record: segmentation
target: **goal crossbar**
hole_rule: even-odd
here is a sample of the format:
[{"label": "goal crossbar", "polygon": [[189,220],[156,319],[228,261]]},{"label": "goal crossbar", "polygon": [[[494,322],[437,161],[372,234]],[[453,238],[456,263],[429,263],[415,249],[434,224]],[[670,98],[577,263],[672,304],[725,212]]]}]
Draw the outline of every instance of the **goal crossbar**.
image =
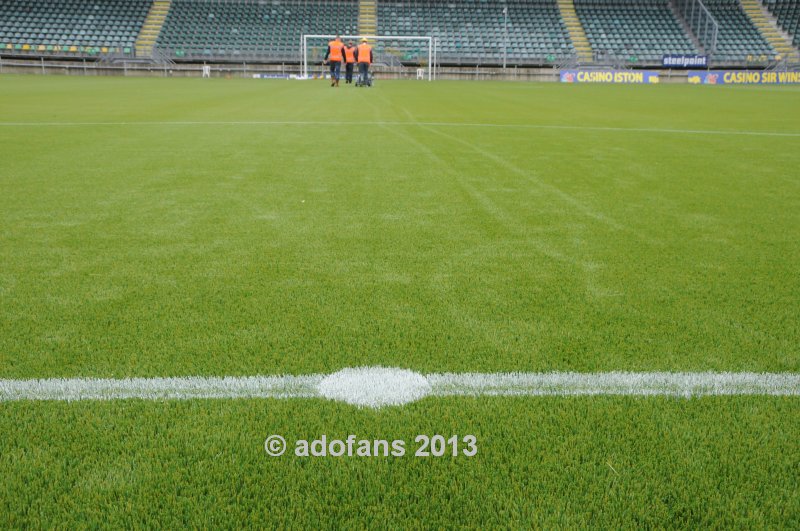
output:
[{"label": "goal crossbar", "polygon": [[[337,35],[344,40],[354,40],[358,41],[365,39],[375,41],[379,40],[404,41],[426,41],[428,44],[428,81],[434,80],[434,72],[437,59],[437,49],[438,43],[436,37],[426,36],[390,36],[368,35]],[[338,36],[333,34],[303,34],[301,38],[301,44],[303,77],[308,78],[308,39],[332,39]]]}]

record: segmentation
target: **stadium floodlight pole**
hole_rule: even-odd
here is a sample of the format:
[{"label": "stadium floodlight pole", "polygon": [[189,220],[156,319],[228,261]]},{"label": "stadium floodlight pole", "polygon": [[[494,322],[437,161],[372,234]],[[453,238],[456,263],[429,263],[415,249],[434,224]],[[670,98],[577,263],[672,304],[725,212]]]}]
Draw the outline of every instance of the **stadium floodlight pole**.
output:
[{"label": "stadium floodlight pole", "polygon": [[[403,41],[426,41],[428,44],[428,81],[433,81],[432,65],[433,57],[433,50],[435,39],[430,36],[389,36],[367,35],[339,35],[343,40],[347,40],[351,39],[355,40],[366,39],[376,41],[380,40]],[[302,62],[302,73],[304,78],[308,78],[308,39],[332,39],[338,35],[332,34],[302,34],[302,51],[303,55]]]}]

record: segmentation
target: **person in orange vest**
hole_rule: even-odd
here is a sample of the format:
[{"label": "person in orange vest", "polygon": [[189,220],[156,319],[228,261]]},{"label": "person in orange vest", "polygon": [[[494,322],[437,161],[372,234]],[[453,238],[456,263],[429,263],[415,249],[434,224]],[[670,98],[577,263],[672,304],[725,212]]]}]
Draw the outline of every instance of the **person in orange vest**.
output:
[{"label": "person in orange vest", "polygon": [[345,52],[345,63],[346,71],[345,76],[347,84],[351,84],[353,79],[354,66],[355,62],[355,56],[356,48],[351,40],[350,40],[344,50]]},{"label": "person in orange vest", "polygon": [[357,48],[355,56],[359,69],[359,85],[364,86],[371,85],[368,77],[369,67],[373,60],[372,48],[368,43],[367,39],[363,38],[360,45]]},{"label": "person in orange vest", "polygon": [[331,87],[338,87],[339,83],[341,68],[341,64],[344,59],[344,45],[341,40],[340,36],[337,35],[335,39],[329,42],[323,63],[328,61],[330,65],[331,81]]}]

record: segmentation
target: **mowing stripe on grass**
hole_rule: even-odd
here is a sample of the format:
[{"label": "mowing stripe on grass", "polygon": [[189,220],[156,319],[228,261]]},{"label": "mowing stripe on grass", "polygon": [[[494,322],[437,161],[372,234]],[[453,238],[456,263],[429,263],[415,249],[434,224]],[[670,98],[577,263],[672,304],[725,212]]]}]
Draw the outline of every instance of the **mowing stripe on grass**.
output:
[{"label": "mowing stripe on grass", "polygon": [[157,400],[261,398],[310,398],[319,397],[339,400],[359,406],[376,407],[402,404],[430,396],[528,396],[614,395],[694,397],[716,395],[753,395],[800,396],[800,373],[703,372],[614,372],[592,373],[559,372],[543,373],[437,373],[424,375],[401,369],[377,367],[363,367],[354,369],[344,369],[330,375],[280,376],[143,378],[108,379],[80,378],[60,379],[0,380],[0,401],[33,400],[65,401],[134,399]]},{"label": "mowing stripe on grass", "polygon": [[529,124],[466,123],[450,122],[379,121],[128,121],[126,122],[0,122],[0,127],[72,127],[95,126],[211,126],[215,125],[232,126],[352,126],[405,126],[438,127],[491,128],[530,129],[584,131],[649,133],[672,134],[703,135],[763,136],[774,137],[800,137],[800,132],[753,131],[739,130],[718,130],[618,127]]}]

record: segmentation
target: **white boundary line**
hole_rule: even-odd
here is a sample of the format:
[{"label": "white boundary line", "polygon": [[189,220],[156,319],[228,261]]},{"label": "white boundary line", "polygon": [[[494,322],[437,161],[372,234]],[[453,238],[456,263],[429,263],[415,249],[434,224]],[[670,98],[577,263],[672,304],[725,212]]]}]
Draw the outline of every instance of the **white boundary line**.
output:
[{"label": "white boundary line", "polygon": [[507,124],[485,123],[383,121],[382,121],[135,121],[131,122],[0,122],[0,127],[76,127],[99,126],[258,126],[380,126],[452,127],[475,128],[494,128],[609,132],[622,132],[668,134],[702,135],[756,136],[800,138],[800,132],[751,131],[653,128],[556,125],[536,124]]},{"label": "white boundary line", "polygon": [[[427,385],[425,390],[413,395],[413,400],[429,396],[558,396],[589,395],[694,397],[718,395],[751,395],[800,396],[800,373],[702,372],[610,372],[592,373],[553,372],[549,373],[446,373],[418,375]],[[396,369],[380,369],[388,375],[388,381],[375,381],[376,368],[345,369],[332,375],[216,377],[194,377],[99,379],[88,378],[15,380],[0,378],[0,402],[17,401],[66,401],[134,399],[152,400],[290,398],[317,398],[330,396],[320,384],[345,373],[349,375],[363,373],[367,379],[353,382],[351,390],[354,395],[369,394],[375,402],[343,401],[375,407],[392,403],[381,399],[381,390],[398,384],[391,379],[393,372],[413,373]]]},{"label": "white boundary line", "polygon": [[716,395],[773,395],[800,396],[800,374],[790,373],[678,372],[612,372],[592,373],[555,372],[551,373],[499,373],[431,374],[426,377],[433,390],[432,394],[439,396],[462,395],[486,396],[501,395],[561,396],[574,395],[653,395],[686,397]]}]

